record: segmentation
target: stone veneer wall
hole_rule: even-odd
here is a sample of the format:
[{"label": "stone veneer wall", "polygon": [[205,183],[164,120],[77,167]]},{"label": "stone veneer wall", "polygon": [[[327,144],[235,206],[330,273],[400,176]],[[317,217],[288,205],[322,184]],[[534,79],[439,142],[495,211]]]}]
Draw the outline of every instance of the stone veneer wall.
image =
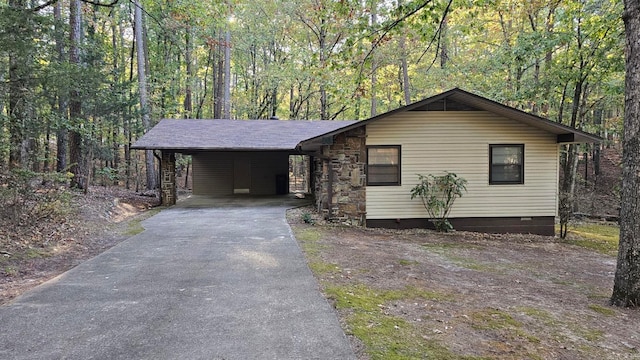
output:
[{"label": "stone veneer wall", "polygon": [[[321,156],[315,158],[314,187],[317,207],[328,220],[356,225],[364,225],[366,218],[366,174],[365,170],[366,158],[366,130],[363,126],[335,136],[332,145],[323,145],[321,151]],[[329,171],[334,172],[331,180]],[[328,186],[332,181],[331,192]]]},{"label": "stone veneer wall", "polygon": [[177,200],[176,177],[176,166],[175,153],[172,152],[162,151],[161,164],[161,186],[160,190],[161,196],[161,203],[165,206],[175,205]]}]

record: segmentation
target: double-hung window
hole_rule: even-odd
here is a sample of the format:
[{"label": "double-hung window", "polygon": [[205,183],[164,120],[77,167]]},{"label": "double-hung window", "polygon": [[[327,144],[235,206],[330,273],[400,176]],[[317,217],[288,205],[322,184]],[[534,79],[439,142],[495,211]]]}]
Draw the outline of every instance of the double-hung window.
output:
[{"label": "double-hung window", "polygon": [[384,145],[380,146],[367,146],[367,185],[390,186],[395,186],[400,185],[400,153],[401,147],[398,145]]},{"label": "double-hung window", "polygon": [[524,184],[524,144],[500,144],[498,145],[490,145],[489,150],[489,157],[490,161],[489,168],[489,183],[493,185],[508,184]]}]

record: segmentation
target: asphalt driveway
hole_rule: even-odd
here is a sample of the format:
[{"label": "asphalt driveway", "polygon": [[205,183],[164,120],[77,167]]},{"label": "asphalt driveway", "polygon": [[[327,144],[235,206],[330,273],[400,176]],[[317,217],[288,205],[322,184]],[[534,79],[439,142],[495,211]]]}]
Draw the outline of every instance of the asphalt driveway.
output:
[{"label": "asphalt driveway", "polygon": [[144,232],[23,295],[10,304],[0,307],[0,359],[351,359],[355,357],[331,307],[322,296],[284,217],[287,205],[273,204],[235,206],[230,203],[220,207],[211,208],[204,205],[170,208],[143,222]]}]

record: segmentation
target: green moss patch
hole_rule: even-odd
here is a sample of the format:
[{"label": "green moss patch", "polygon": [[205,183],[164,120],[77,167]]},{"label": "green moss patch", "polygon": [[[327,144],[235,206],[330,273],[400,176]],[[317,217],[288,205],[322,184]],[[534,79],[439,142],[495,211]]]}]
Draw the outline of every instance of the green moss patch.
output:
[{"label": "green moss patch", "polygon": [[327,285],[325,291],[329,298],[333,299],[338,309],[348,310],[350,314],[347,318],[348,332],[360,339],[366,345],[368,355],[373,359],[480,359],[455,354],[435,340],[426,338],[417,326],[399,317],[386,314],[383,309],[385,305],[393,301],[412,300],[418,299],[443,301],[454,300],[450,295],[423,290],[413,287],[395,290],[382,290],[374,289],[361,285],[355,285],[343,286]]},{"label": "green moss patch", "polygon": [[400,265],[405,266],[415,265],[419,264],[419,262],[411,260],[404,259],[400,259],[399,262]]},{"label": "green moss patch", "polygon": [[332,274],[336,274],[341,272],[341,271],[340,267],[334,264],[327,263],[320,261],[312,261],[314,262],[309,262],[308,266],[312,271],[314,273],[317,275]]},{"label": "green moss patch", "polygon": [[474,245],[466,244],[444,243],[438,244],[424,244],[421,246],[427,250],[427,251],[438,254],[450,261],[457,266],[471,270],[483,272],[504,273],[504,269],[500,269],[499,264],[493,263],[489,263],[477,261],[467,256],[460,256],[455,254],[455,250],[460,249],[478,249],[481,247]]},{"label": "green moss patch", "polygon": [[581,224],[573,226],[569,229],[568,243],[605,254],[614,255],[617,253],[619,240],[619,227],[611,224]]},{"label": "green moss patch", "polygon": [[317,257],[323,249],[327,248],[319,243],[319,241],[322,237],[322,233],[318,228],[314,227],[307,227],[309,228],[295,229],[295,236],[304,251],[308,256],[313,257]]},{"label": "green moss patch", "polygon": [[491,330],[510,329],[521,328],[522,324],[514,319],[511,315],[503,311],[495,309],[487,309],[475,312],[471,315],[472,323],[472,327],[482,330]]},{"label": "green moss patch", "polygon": [[141,223],[145,220],[159,213],[161,209],[152,209],[147,211],[143,214],[128,222],[126,232],[125,230],[124,235],[129,236],[134,236],[141,233],[145,230]]},{"label": "green moss patch", "polygon": [[612,316],[616,315],[616,311],[608,307],[603,306],[595,304],[591,304],[587,307],[593,311],[606,316]]}]

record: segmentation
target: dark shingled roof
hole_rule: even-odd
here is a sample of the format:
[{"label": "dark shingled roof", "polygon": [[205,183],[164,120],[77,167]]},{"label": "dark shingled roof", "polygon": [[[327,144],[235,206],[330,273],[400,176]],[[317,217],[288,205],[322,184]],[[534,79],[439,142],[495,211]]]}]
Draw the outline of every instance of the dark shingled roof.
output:
[{"label": "dark shingled roof", "polygon": [[299,142],[326,133],[334,131],[342,127],[352,125],[355,121],[261,120],[223,120],[163,119],[135,143],[131,148],[138,149],[179,150],[293,150]]}]

